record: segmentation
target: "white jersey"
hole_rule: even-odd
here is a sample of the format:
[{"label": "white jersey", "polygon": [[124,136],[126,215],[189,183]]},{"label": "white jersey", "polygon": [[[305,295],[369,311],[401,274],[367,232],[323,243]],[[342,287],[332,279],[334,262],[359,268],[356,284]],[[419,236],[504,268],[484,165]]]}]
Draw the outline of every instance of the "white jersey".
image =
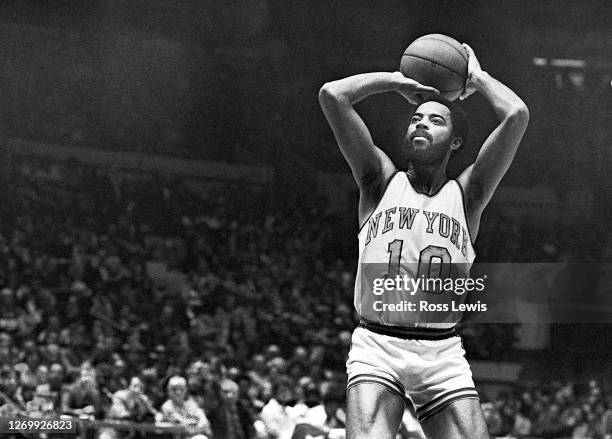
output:
[{"label": "white jersey", "polygon": [[[460,319],[462,313],[454,308],[465,300],[465,296],[439,289],[440,284],[423,284],[408,283],[409,279],[437,279],[441,281],[467,277],[476,254],[470,238],[464,206],[462,189],[456,180],[450,180],[435,194],[431,196],[416,192],[405,172],[397,172],[391,179],[379,203],[359,232],[359,259],[355,287],[354,306],[363,319],[380,324],[406,327],[445,328],[453,327]],[[396,280],[384,287],[384,279]],[[435,308],[445,304],[447,309]]]}]

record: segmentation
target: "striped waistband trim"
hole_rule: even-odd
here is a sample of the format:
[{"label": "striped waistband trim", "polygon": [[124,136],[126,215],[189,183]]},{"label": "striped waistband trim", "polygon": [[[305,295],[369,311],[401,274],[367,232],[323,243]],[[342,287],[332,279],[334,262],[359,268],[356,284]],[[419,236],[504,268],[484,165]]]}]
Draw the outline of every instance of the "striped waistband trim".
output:
[{"label": "striped waistband trim", "polygon": [[456,335],[455,327],[446,329],[432,328],[417,328],[411,327],[389,326],[367,321],[362,319],[359,323],[358,326],[379,334],[405,339],[430,340],[440,340],[450,338]]}]

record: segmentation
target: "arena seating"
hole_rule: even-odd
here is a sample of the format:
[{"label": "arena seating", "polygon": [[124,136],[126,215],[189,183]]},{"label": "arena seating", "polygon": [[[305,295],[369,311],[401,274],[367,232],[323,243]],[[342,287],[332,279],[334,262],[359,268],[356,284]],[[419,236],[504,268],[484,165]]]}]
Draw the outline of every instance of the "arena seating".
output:
[{"label": "arena seating", "polygon": [[[50,165],[25,159],[16,162],[0,196],[0,289],[0,387],[2,401],[0,415],[16,411],[52,414],[65,413],[100,422],[113,416],[111,408],[124,393],[143,403],[120,419],[143,434],[158,434],[154,422],[163,420],[159,410],[166,397],[166,385],[170,376],[185,376],[190,394],[209,417],[214,437],[269,437],[273,428],[270,401],[296,409],[291,422],[313,418],[317,408],[341,400],[336,389],[344,384],[344,364],[354,323],[352,296],[354,259],[334,245],[335,240],[352,232],[340,229],[338,220],[317,205],[271,211],[265,209],[268,195],[258,195],[237,184],[211,191],[204,198],[192,194],[180,180],[147,174],[140,179],[126,179],[105,169],[72,162]],[[491,434],[521,437],[601,437],[610,430],[611,404],[609,382],[544,384],[497,395],[483,395],[483,405]],[[495,260],[496,255],[542,261],[585,257],[584,253],[571,254],[573,247],[552,233],[541,246],[532,246],[530,237],[538,230],[521,230],[499,218],[483,227],[479,241],[481,257]],[[486,326],[467,332],[469,357],[498,360],[513,344],[512,330],[496,330],[494,344]],[[230,402],[222,395],[223,382],[236,382],[237,400]],[[311,423],[334,421],[333,429],[343,426],[341,405],[336,414]],[[609,240],[594,247],[577,247],[577,251],[611,252]],[[227,432],[227,413],[239,413],[233,420],[241,433]],[[140,377],[142,391],[129,393],[131,377]],[[511,236],[502,252],[497,246],[499,234]],[[121,429],[93,423],[92,428],[104,427],[119,436]],[[589,239],[589,230],[575,239]]]}]

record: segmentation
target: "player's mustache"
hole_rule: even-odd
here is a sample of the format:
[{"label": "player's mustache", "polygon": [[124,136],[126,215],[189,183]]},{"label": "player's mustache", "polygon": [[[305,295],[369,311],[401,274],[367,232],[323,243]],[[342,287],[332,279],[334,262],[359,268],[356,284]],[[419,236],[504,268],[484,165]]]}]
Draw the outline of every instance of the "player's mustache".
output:
[{"label": "player's mustache", "polygon": [[416,129],[409,137],[410,141],[411,141],[416,137],[423,137],[430,141],[431,142],[433,142],[433,138],[431,134],[425,130],[423,129]]}]

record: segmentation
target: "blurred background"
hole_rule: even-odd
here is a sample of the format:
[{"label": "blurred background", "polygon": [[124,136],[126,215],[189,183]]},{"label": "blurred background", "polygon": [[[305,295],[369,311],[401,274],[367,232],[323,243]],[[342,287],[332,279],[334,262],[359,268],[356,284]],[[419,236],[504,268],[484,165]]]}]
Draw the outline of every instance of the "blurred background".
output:
[{"label": "blurred background", "polygon": [[[402,51],[413,39],[428,33],[445,33],[473,46],[484,69],[519,93],[530,109],[530,125],[513,164],[485,214],[476,247],[479,262],[599,263],[612,261],[612,233],[608,225],[612,209],[612,8],[606,0],[567,1],[369,1],[189,0],[5,0],[0,3],[0,252],[0,415],[16,411],[66,413],[83,417],[82,436],[158,435],[141,427],[156,420],[189,425],[210,438],[290,437],[299,422],[320,428],[342,428],[344,363],[354,325],[352,294],[357,253],[357,191],[317,103],[317,91],[324,82],[365,71],[397,71]],[[612,432],[610,270],[597,270],[585,276],[568,307],[592,311],[579,297],[598,290],[598,323],[465,325],[464,342],[492,435],[522,437],[604,437]],[[401,97],[390,94],[370,98],[358,106],[378,145],[397,159],[398,137],[406,129],[411,108]],[[463,104],[473,121],[474,135],[464,151],[450,162],[451,178],[473,161],[481,144],[496,124],[494,112],[477,94]],[[167,386],[172,376],[185,376],[192,412],[177,417],[179,402]],[[420,437],[408,410],[403,437]],[[103,419],[122,420],[123,426],[102,424]]]}]

